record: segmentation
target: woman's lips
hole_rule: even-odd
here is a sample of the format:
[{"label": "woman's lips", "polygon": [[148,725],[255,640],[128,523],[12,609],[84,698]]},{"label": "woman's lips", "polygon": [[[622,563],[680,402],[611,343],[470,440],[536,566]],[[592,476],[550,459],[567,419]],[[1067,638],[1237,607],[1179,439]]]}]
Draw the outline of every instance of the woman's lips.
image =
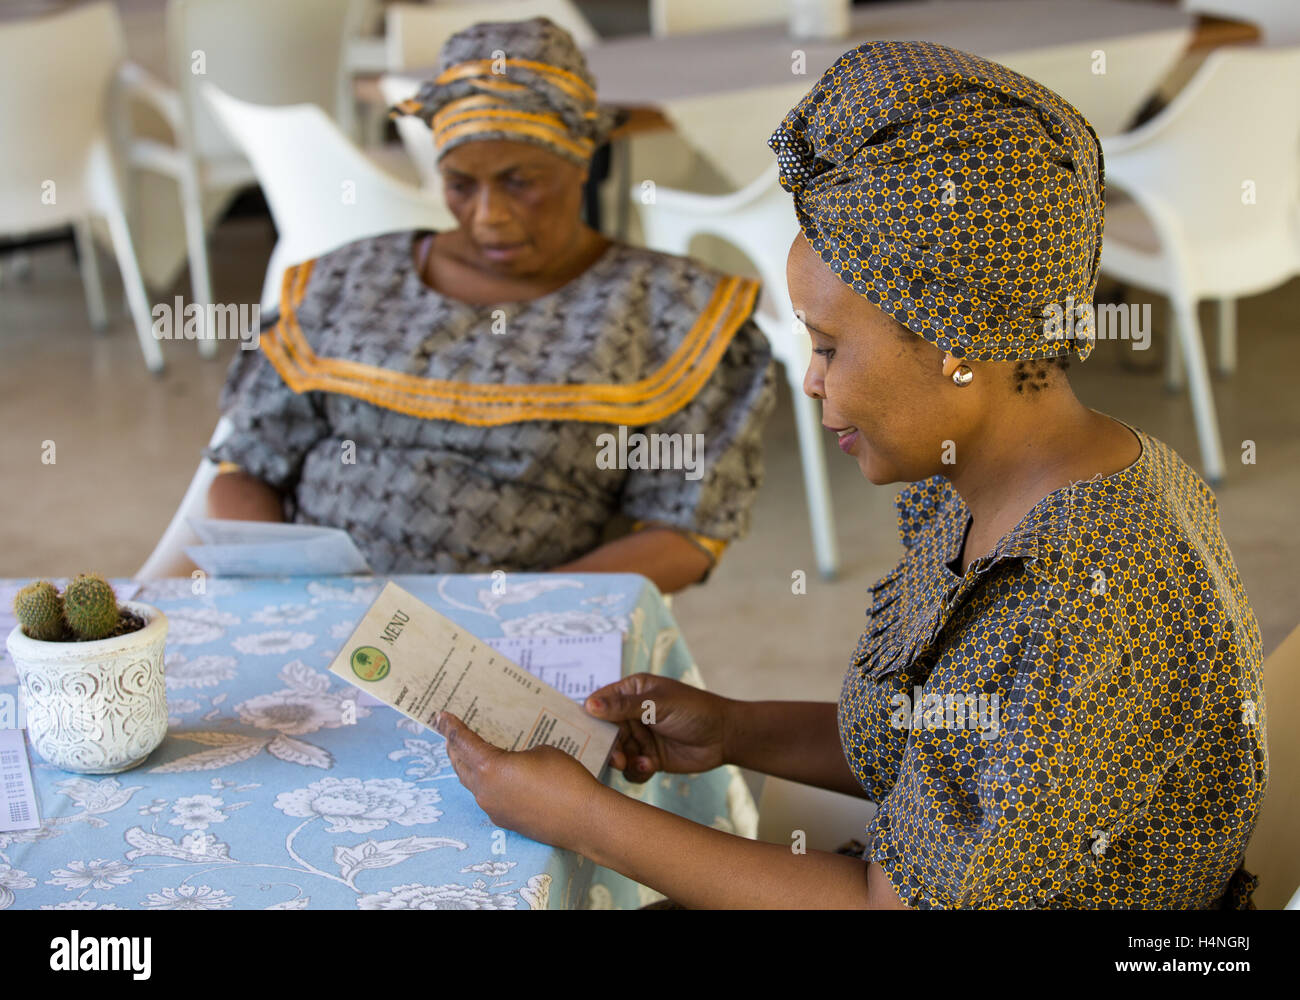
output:
[{"label": "woman's lips", "polygon": [[829,428],[836,433],[838,446],[846,453],[850,453],[858,438],[858,430],[853,426],[842,428]]},{"label": "woman's lips", "polygon": [[486,245],[481,246],[481,250],[485,257],[494,261],[506,261],[518,256],[525,250],[526,244],[519,243],[492,246]]}]

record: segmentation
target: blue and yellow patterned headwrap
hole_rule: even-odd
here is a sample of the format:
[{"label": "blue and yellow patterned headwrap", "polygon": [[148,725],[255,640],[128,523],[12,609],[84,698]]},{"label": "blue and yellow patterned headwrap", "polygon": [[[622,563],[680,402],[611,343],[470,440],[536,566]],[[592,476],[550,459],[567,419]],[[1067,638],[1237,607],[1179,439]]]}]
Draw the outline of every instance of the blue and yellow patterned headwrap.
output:
[{"label": "blue and yellow patterned headwrap", "polygon": [[597,103],[595,84],[584,58],[571,36],[548,19],[540,17],[517,22],[480,22],[450,37],[441,49],[438,76],[422,85],[416,96],[393,107],[390,116],[416,115],[431,125],[439,157],[468,141],[498,139],[534,143],[584,167],[607,137],[615,122],[616,112]]},{"label": "blue and yellow patterned headwrap", "polygon": [[985,361],[1045,358],[1076,352],[1082,361],[1094,347],[1092,327],[1076,331],[1075,340],[1051,335],[1046,317],[1054,305],[1062,316],[1092,302],[1097,280],[1103,221],[1103,159],[1097,135],[1079,112],[1059,95],[1001,65],[944,46],[922,42],[872,41],[842,55],[769,138],[769,146],[777,153],[782,187],[791,192],[805,239],[844,282],[909,329],[953,356]]}]

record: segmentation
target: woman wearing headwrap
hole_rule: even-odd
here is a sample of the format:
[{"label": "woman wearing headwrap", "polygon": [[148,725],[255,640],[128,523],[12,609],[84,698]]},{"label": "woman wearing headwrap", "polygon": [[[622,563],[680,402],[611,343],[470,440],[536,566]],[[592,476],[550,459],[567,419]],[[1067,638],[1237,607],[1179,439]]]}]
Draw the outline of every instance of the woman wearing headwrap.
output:
[{"label": "woman wearing headwrap", "polygon": [[[704,829],[604,789],[559,755],[499,754],[447,719],[451,758],[495,821],[570,846],[688,906],[1091,908],[1249,908],[1256,881],[1241,865],[1267,779],[1260,636],[1206,485],[1165,443],[1083,406],[1062,374],[1068,356],[1088,357],[1096,331],[1086,322],[1061,323],[1061,313],[1092,302],[1102,232],[1101,146],[1082,116],[1055,94],[1002,66],[927,42],[870,42],[842,56],[770,138],[802,228],[787,260],[790,292],[815,344],[804,390],[823,404],[824,422],[873,483],[911,482],[896,499],[904,558],[871,589],[872,603],[838,703],[740,703],[649,675],[632,676],[593,695],[588,710],[621,725],[613,763],[631,780],[729,763],[873,800],[879,809],[854,853],[801,853]],[[510,780],[522,772],[585,823],[566,822]],[[640,724],[647,701],[655,706],[655,724]]]},{"label": "woman wearing headwrap", "polygon": [[[762,475],[760,432],[774,400],[771,351],[751,319],[758,283],[718,273],[691,260],[611,242],[579,219],[588,162],[611,128],[613,114],[597,103],[594,83],[571,36],[544,18],[476,25],[450,38],[440,54],[440,74],[394,112],[421,116],[432,125],[447,202],[460,227],[447,232],[399,232],[361,240],[288,270],[275,326],[262,333],[261,350],[237,358],[220,403],[236,429],[208,455],[228,464],[209,495],[217,517],[293,521],[346,528],[376,572],[480,572],[496,570],[640,571],[668,592],[704,578],[727,543],[748,531],[749,509]],[[613,539],[621,522],[633,529]]]}]

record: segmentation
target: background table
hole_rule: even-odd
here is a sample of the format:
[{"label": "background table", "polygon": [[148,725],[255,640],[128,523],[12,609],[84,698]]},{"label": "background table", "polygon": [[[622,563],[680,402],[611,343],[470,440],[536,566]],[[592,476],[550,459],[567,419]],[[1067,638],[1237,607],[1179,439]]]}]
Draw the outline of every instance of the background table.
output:
[{"label": "background table", "polygon": [[[1193,36],[1194,16],[1181,9],[1108,0],[1071,0],[1067,3],[1033,3],[1022,0],[909,0],[853,8],[848,38],[828,41],[792,40],[784,21],[724,31],[655,38],[641,37],[609,39],[585,51],[602,102],[658,106],[682,137],[738,189],[760,176],[774,159],[765,142],[775,128],[841,54],[870,39],[924,40],[963,50],[1004,64],[1048,86],[1076,105],[1102,135],[1120,132],[1186,50]],[[1094,71],[1096,51],[1106,53],[1105,73]]]},{"label": "background table", "polygon": [[[510,574],[498,595],[489,576],[407,576],[207,580],[206,594],[192,594],[190,579],[147,582],[133,598],[161,608],[169,618],[166,671],[170,723],[167,738],[143,765],[115,776],[77,775],[51,767],[29,749],[43,826],[34,832],[0,833],[0,907],[166,909],[631,908],[660,896],[579,856],[495,828],[451,770],[440,736],[385,706],[355,705],[357,689],[328,673],[328,664],[388,578],[481,637],[623,632],[623,673],[648,671],[703,685],[663,598],[649,581],[637,575]],[[660,776],[638,786],[607,770],[604,780],[622,791],[710,826],[753,837],[758,814],[739,769],[729,766],[698,776]],[[0,662],[0,697],[17,695],[16,672],[6,652]],[[0,581],[2,595],[29,581]]]}]

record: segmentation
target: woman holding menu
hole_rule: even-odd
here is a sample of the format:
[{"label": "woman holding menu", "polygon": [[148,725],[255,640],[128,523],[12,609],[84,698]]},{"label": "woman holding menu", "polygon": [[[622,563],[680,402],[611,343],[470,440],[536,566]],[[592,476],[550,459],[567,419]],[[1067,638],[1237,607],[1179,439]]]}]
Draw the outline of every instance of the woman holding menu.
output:
[{"label": "woman holding menu", "polygon": [[[580,852],[691,907],[1249,908],[1256,881],[1241,865],[1267,779],[1259,629],[1219,526],[1215,498],[1204,482],[1163,442],[1082,405],[1063,374],[1072,353],[1086,360],[1095,336],[1085,321],[1066,337],[1051,315],[1093,300],[1103,213],[1103,165],[1097,136],[1076,110],[1053,93],[1004,67],[935,44],[873,41],[841,57],[770,138],[802,228],[788,255],[788,286],[815,344],[804,391],[822,401],[824,421],[872,483],[909,482],[896,501],[905,555],[873,588],[868,624],[850,663],[839,704],[739,702],[652,675],[634,675],[593,694],[587,710],[621,725],[611,762],[633,780],[734,764],[878,802],[861,852],[801,854],[703,827],[607,789],[562,753],[495,751],[448,717],[439,721],[458,773],[496,823]],[[908,704],[919,687],[947,710],[912,719]],[[640,723],[645,701],[655,702],[655,725]]]}]

